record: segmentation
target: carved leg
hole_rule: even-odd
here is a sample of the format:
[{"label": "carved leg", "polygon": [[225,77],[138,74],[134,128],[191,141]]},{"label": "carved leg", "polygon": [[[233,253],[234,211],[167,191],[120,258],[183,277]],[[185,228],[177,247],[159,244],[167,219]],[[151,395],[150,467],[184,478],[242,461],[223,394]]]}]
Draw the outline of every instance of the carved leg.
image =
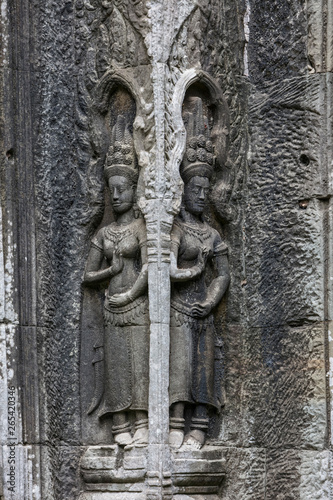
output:
[{"label": "carved leg", "polygon": [[170,414],[170,423],[169,444],[171,448],[178,449],[182,445],[184,438],[184,428],[185,424],[184,413],[185,404],[181,402],[180,403],[176,403],[171,407]]},{"label": "carved leg", "polygon": [[185,439],[185,445],[193,449],[200,449],[204,445],[206,437],[206,433],[208,429],[209,422],[207,406],[203,405],[196,405],[191,421],[191,431],[187,435]]},{"label": "carved leg", "polygon": [[113,414],[113,423],[112,430],[115,442],[121,446],[126,446],[132,443],[132,437],[130,431],[130,424],[126,412],[118,412]]},{"label": "carved leg", "polygon": [[148,413],[145,411],[136,411],[135,432],[133,438],[133,442],[134,446],[139,447],[147,446],[148,442]]}]

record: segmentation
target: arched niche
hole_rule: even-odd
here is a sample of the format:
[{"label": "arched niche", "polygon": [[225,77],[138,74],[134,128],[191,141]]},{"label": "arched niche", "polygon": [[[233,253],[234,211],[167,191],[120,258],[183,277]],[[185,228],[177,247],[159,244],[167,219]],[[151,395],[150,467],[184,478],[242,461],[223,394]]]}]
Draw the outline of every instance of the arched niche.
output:
[{"label": "arched niche", "polygon": [[217,171],[221,170],[225,164],[227,159],[229,128],[229,116],[226,104],[221,93],[209,81],[199,74],[197,79],[187,86],[184,96],[182,107],[182,115],[183,121],[187,112],[191,112],[196,98],[200,98],[202,101],[204,115],[208,118],[209,134],[214,146],[214,152],[216,156],[216,163],[215,167]]},{"label": "arched niche", "polygon": [[94,135],[97,140],[96,145],[98,152],[104,161],[110,143],[111,135],[111,131],[119,115],[123,115],[130,131],[134,136],[134,130],[133,126],[137,113],[140,108],[140,101],[138,93],[134,83],[120,72],[108,71],[102,78],[96,87],[95,96],[93,105],[94,111]]},{"label": "arched niche", "polygon": [[221,177],[227,163],[229,142],[229,113],[227,104],[222,92],[218,84],[211,76],[199,69],[192,68],[184,72],[176,84],[172,100],[172,110],[174,134],[178,147],[174,149],[174,154],[170,156],[169,169],[172,173],[173,179],[178,179],[178,183],[182,186],[182,182],[179,172],[179,167],[186,149],[186,132],[183,120],[184,111],[189,110],[191,97],[200,97],[203,101],[210,120],[210,135],[214,146],[214,150],[216,157],[216,164],[215,166],[217,177]]},{"label": "arched niche", "polygon": [[[81,437],[83,445],[107,444],[111,442],[111,433],[110,428],[105,421],[98,418],[98,411],[91,410],[94,400],[95,386],[98,382],[99,378],[103,378],[103,334],[104,330],[103,315],[103,306],[105,295],[103,286],[94,288],[83,287],[82,299],[80,372],[81,382]],[[97,161],[101,172],[103,172],[108,151],[111,144],[112,130],[116,123],[119,115],[123,115],[127,127],[133,138],[136,133],[134,125],[140,103],[135,85],[121,74],[110,71],[103,76],[96,86],[92,108],[92,132],[91,136],[94,147],[94,156],[91,161]],[[112,222],[114,216],[110,204],[110,196],[109,189],[102,174],[99,180],[104,185],[104,198],[103,211],[94,231]]]}]

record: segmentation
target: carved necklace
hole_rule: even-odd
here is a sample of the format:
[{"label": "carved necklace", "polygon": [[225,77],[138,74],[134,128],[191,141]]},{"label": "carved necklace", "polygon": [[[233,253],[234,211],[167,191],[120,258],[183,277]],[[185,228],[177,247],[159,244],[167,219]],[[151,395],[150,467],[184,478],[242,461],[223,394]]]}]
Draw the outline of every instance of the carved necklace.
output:
[{"label": "carved necklace", "polygon": [[183,229],[183,231],[192,236],[196,238],[200,241],[202,242],[208,240],[211,236],[211,228],[205,222],[203,226],[198,227],[196,224],[192,224],[187,222],[183,222],[179,223],[177,220],[177,224]]},{"label": "carved necklace", "polygon": [[127,238],[128,237],[132,234],[133,234],[133,230],[131,228],[132,222],[130,223],[124,227],[113,225],[113,224],[109,226],[105,229],[105,235],[108,240],[112,242],[115,249],[116,250],[118,249],[120,242]]}]

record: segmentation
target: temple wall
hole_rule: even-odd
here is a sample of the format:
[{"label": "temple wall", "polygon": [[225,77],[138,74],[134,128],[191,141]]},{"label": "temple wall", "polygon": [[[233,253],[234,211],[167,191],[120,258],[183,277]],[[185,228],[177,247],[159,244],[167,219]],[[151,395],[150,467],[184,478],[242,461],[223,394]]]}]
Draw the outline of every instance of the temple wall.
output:
[{"label": "temple wall", "polygon": [[[136,195],[147,226],[148,248],[151,353],[150,396],[150,464],[163,463],[161,475],[168,470],[168,365],[170,301],[169,260],[171,227],[180,209],[183,184],[178,173],[185,147],[181,110],[187,89],[196,84],[198,94],[208,92],[217,109],[214,133],[217,168],[205,217],[228,245],[231,283],[215,313],[215,327],[221,340],[223,365],[221,372],[224,407],[210,422],[207,442],[221,450],[225,461],[225,478],[216,497],[225,500],[331,500],[332,399],[332,132],[333,6],[328,0],[252,0],[156,1],[147,2],[62,0],[1,0],[0,104],[1,144],[0,195],[0,414],[0,499],[49,500],[78,499],[85,487],[79,464],[87,447],[112,443],[109,423],[86,413],[93,394],[93,347],[103,327],[102,310],[103,291],[90,290],[82,284],[90,242],[98,229],[114,220],[103,173],[113,115],[124,104],[111,99],[113,88],[126,89],[136,102],[136,119],[132,128],[140,173]],[[10,473],[15,475],[15,491],[11,494]],[[222,95],[213,99],[215,84]],[[158,498],[165,498],[162,485]]]}]

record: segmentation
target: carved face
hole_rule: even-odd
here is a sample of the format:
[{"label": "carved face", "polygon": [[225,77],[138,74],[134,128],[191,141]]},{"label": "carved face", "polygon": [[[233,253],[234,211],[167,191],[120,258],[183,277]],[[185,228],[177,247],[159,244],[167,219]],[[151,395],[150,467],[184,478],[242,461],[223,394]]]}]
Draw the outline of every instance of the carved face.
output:
[{"label": "carved face", "polygon": [[185,184],[184,189],[184,196],[183,198],[186,210],[191,213],[195,215],[201,215],[204,210],[208,195],[210,182],[208,178],[204,177],[194,176]]},{"label": "carved face", "polygon": [[111,176],[108,182],[110,190],[111,196],[111,204],[113,209],[115,213],[120,214],[127,212],[128,210],[132,208],[134,200],[134,189],[133,185],[126,177],[122,176]]}]

